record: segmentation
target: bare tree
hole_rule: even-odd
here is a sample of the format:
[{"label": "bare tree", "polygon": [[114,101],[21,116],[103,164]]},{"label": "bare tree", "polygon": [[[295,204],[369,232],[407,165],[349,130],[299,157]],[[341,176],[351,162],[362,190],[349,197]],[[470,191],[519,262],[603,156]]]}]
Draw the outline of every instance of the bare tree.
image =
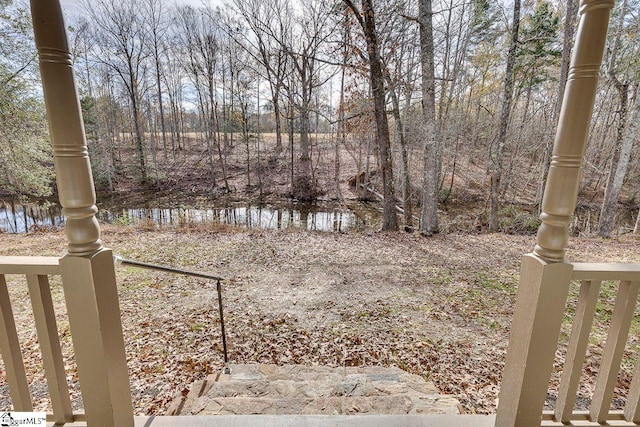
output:
[{"label": "bare tree", "polygon": [[164,104],[161,82],[162,65],[161,60],[162,53],[161,51],[163,46],[162,40],[168,28],[168,23],[165,12],[163,8],[163,0],[145,0],[144,5],[147,16],[149,33],[148,41],[155,70],[155,74],[156,94],[160,117],[160,124],[165,164],[168,163],[167,136],[165,119]]},{"label": "bare tree", "polygon": [[[402,7],[397,10],[391,9],[386,20],[385,36],[382,41],[382,56],[389,97],[391,101],[391,110],[395,127],[394,140],[398,142],[400,176],[399,178],[402,196],[402,210],[405,231],[409,232],[413,231],[414,225],[411,178],[411,169],[409,159],[409,145],[411,137],[407,130],[405,121],[411,108],[411,94],[415,91],[413,78],[417,73],[416,66],[419,61],[415,58],[420,46],[412,41],[418,39],[415,27],[411,24],[418,19],[406,19],[408,11]],[[401,105],[401,96],[404,92],[405,96],[405,105]],[[406,5],[401,4],[395,7]]]},{"label": "bare tree", "polygon": [[[624,30],[624,24],[628,9],[628,0],[622,0],[619,19],[611,51],[608,72],[609,81],[615,88],[618,93],[619,100],[618,115],[618,124],[616,132],[615,144],[612,153],[610,170],[599,219],[598,235],[606,238],[611,237],[614,228],[616,208],[618,203],[623,182],[626,175],[634,141],[637,136],[634,131],[638,128],[634,123],[630,130],[626,130],[627,122],[630,79],[626,77],[620,77],[617,70],[621,46],[621,41]],[[636,102],[634,108],[634,114],[636,121],[639,107],[636,94]]]},{"label": "bare tree", "polygon": [[320,87],[328,80],[329,76],[322,74],[326,64],[319,61],[322,51],[331,35],[332,16],[330,3],[311,0],[300,2],[302,10],[295,20],[296,32],[289,32],[287,40],[281,40],[283,50],[287,53],[293,72],[296,76],[298,92],[289,92],[294,95],[294,103],[297,109],[299,121],[300,155],[298,167],[298,174],[294,188],[295,197],[304,200],[315,199],[317,192],[316,184],[312,178],[312,165],[310,139],[310,116],[315,90]]},{"label": "bare tree", "polygon": [[345,85],[347,66],[349,58],[349,49],[347,44],[350,37],[350,26],[348,10],[345,6],[343,13],[341,28],[342,32],[342,60],[340,72],[340,87],[338,109],[338,130],[335,143],[334,174],[335,195],[337,199],[342,199],[342,194],[340,188],[340,171],[341,163],[340,148],[345,145],[347,136],[346,127]]},{"label": "bare tree", "polygon": [[386,113],[386,94],[384,82],[383,66],[380,54],[376,26],[374,5],[372,0],[361,0],[362,11],[350,0],[344,0],[345,4],[350,8],[363,31],[367,49],[367,60],[369,67],[369,79],[374,101],[374,111],[376,126],[376,136],[380,159],[383,187],[383,209],[384,213],[383,222],[383,231],[397,231],[398,227],[394,189],[393,168],[388,120]]},{"label": "bare tree", "polygon": [[113,2],[106,0],[94,0],[85,4],[95,28],[94,35],[96,39],[98,50],[94,52],[96,62],[100,62],[112,69],[120,79],[127,92],[131,105],[134,128],[135,145],[138,158],[138,163],[142,182],[147,182],[147,170],[144,151],[144,140],[141,119],[141,88],[144,78],[144,64],[147,58],[147,51],[145,47],[147,35],[146,24],[139,8],[140,4],[134,0],[125,0],[118,2]]},{"label": "bare tree", "polygon": [[269,85],[274,114],[276,137],[276,149],[278,153],[282,150],[281,98],[287,71],[287,54],[277,41],[286,39],[286,35],[290,30],[290,22],[279,14],[285,13],[285,3],[281,0],[270,1],[258,0],[234,0],[234,4],[250,29],[253,37],[243,32],[231,31],[231,33],[250,54],[254,60],[260,64],[264,70],[263,76],[267,81]]},{"label": "bare tree", "polygon": [[200,10],[187,6],[179,9],[180,27],[180,34],[187,58],[186,64],[188,73],[196,90],[201,119],[204,123],[207,155],[211,171],[211,186],[216,187],[216,170],[214,158],[214,149],[216,149],[222,168],[225,189],[229,191],[226,169],[220,143],[217,139],[217,91],[216,82],[221,52],[219,40],[220,31],[215,14],[210,9]]},{"label": "bare tree", "polygon": [[432,0],[419,0],[420,60],[422,72],[422,108],[425,121],[424,125],[423,172],[423,196],[421,230],[422,235],[431,235],[438,232],[438,220],[437,213],[439,178],[439,154],[435,106],[434,46],[432,20]]},{"label": "bare tree", "polygon": [[181,149],[183,145],[182,141],[183,137],[182,127],[183,103],[183,83],[185,71],[176,48],[179,46],[178,38],[173,34],[166,42],[166,46],[161,50],[163,59],[162,63],[167,72],[161,74],[169,103],[170,111],[169,129],[171,136],[171,147],[173,164],[175,165],[177,160],[177,150]]},{"label": "bare tree", "polygon": [[497,231],[499,227],[500,193],[502,181],[504,154],[510,117],[513,94],[514,78],[514,70],[518,46],[520,19],[521,0],[514,0],[513,15],[513,21],[511,31],[511,38],[504,79],[504,86],[500,119],[497,141],[491,153],[490,170],[490,181],[491,183],[490,192],[489,231]]}]

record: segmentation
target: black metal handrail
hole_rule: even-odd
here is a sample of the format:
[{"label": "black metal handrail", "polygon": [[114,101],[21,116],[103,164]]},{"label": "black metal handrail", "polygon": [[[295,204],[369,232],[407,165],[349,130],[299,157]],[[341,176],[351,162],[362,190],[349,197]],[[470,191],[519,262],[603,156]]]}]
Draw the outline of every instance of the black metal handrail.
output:
[{"label": "black metal handrail", "polygon": [[222,293],[222,287],[221,282],[225,279],[221,277],[213,275],[189,271],[181,269],[153,264],[126,259],[119,256],[114,256],[114,263],[119,264],[128,265],[140,268],[177,274],[213,280],[216,280],[216,285],[218,298],[219,314],[220,318],[225,370],[226,372],[228,361],[227,344],[223,310]]}]

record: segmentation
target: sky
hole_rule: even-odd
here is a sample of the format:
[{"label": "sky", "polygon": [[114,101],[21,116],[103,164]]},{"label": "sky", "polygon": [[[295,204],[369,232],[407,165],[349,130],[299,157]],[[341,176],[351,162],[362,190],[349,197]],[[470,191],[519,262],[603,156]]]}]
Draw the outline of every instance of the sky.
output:
[{"label": "sky", "polygon": [[[65,14],[65,16],[72,16],[81,15],[83,11],[80,0],[60,0]],[[181,5],[187,5],[199,6],[204,3],[208,4],[217,5],[222,5],[224,2],[221,0],[165,0],[165,4],[170,5],[176,4]],[[92,0],[86,0],[90,2]],[[118,0],[111,0],[116,1]]]}]

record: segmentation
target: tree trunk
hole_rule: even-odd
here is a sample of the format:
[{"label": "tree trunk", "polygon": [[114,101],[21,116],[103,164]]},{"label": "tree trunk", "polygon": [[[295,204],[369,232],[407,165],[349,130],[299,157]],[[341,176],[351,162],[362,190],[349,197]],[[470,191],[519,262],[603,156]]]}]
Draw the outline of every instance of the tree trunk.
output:
[{"label": "tree trunk", "polygon": [[259,193],[260,201],[262,202],[264,188],[263,190],[262,170],[261,165],[261,151],[260,142],[262,135],[261,131],[260,108],[260,81],[259,77],[256,85],[257,103],[257,135],[256,139],[257,145],[256,149],[257,153],[257,165],[258,179]]},{"label": "tree trunk", "polygon": [[398,231],[398,225],[395,207],[393,169],[391,153],[391,146],[388,122],[386,114],[386,105],[383,70],[379,52],[379,48],[376,29],[373,0],[362,0],[364,23],[363,27],[369,59],[369,71],[371,87],[374,100],[374,108],[377,136],[377,144],[380,154],[384,201],[383,206],[384,215],[383,226],[383,231]]},{"label": "tree trunk", "polygon": [[170,89],[167,92],[169,99],[171,114],[170,128],[171,134],[171,147],[173,164],[175,165],[176,161],[176,142],[179,141],[180,134],[178,124],[178,107],[177,102],[174,100],[173,91],[174,90]]},{"label": "tree trunk", "polygon": [[[471,28],[465,26],[462,20],[465,15],[466,3],[463,3],[461,7],[460,20],[457,24],[459,28],[459,32],[456,36],[456,44],[453,56],[453,68],[450,77],[450,83],[444,106],[444,115],[443,115],[445,122],[449,122],[449,118],[450,110],[453,104],[454,96],[457,90],[460,96],[460,93],[457,82],[461,72],[463,72],[463,65],[464,61],[467,57],[467,51],[470,37],[472,33]],[[446,123],[440,123],[440,127],[444,130]],[[459,141],[455,142],[457,146]]]},{"label": "tree trunk", "polygon": [[224,125],[223,135],[224,147],[224,154],[225,164],[229,153],[229,136],[228,138],[229,125],[228,114],[226,102],[226,85],[227,87],[226,78],[226,72],[224,66],[221,74],[222,80],[222,118]]},{"label": "tree trunk", "polygon": [[290,151],[290,170],[291,192],[291,198],[295,197],[295,157],[294,150],[295,152],[294,137],[294,114],[292,93],[288,92],[288,97],[287,111],[288,117],[287,116],[288,123],[288,135]]},{"label": "tree trunk", "polygon": [[490,195],[489,231],[493,232],[498,231],[499,225],[500,195],[503,169],[503,160],[513,94],[514,76],[514,72],[518,42],[518,35],[519,29],[521,0],[514,0],[513,19],[511,41],[507,61],[505,76],[503,98],[500,121],[498,138],[491,156],[490,173],[491,186]]},{"label": "tree trunk", "polygon": [[[624,124],[619,125],[619,131],[624,134],[621,136],[622,140],[612,162],[612,168],[610,178],[606,190],[599,220],[599,228],[598,235],[606,238],[610,238],[615,224],[615,213],[621,190],[627,171],[634,142],[640,135],[640,127],[638,123],[640,119],[640,96],[636,95],[631,117],[627,124],[626,129]],[[626,121],[626,103],[625,101],[620,113],[620,121]],[[624,96],[626,100],[626,93],[621,95],[621,102]],[[627,85],[624,86],[626,92]],[[615,163],[615,170],[613,167]]]},{"label": "tree trunk", "polygon": [[294,188],[296,198],[302,200],[313,200],[315,197],[315,186],[312,179],[312,168],[309,137],[310,127],[310,107],[311,99],[310,82],[306,79],[311,78],[307,73],[306,58],[302,58],[303,65],[300,69],[301,85],[301,103],[299,107],[299,113],[300,127],[299,131],[300,145],[300,155],[298,169],[298,174]]},{"label": "tree trunk", "polygon": [[435,101],[434,43],[432,21],[432,0],[419,0],[420,56],[422,74],[422,108],[425,121],[423,129],[424,134],[423,157],[423,186],[422,217],[420,230],[423,235],[431,235],[439,230],[437,213],[438,201],[439,165],[438,152],[439,154],[436,122]]},{"label": "tree trunk", "polygon": [[280,154],[283,148],[282,141],[282,129],[280,108],[279,93],[280,90],[277,86],[272,97],[275,126],[276,136],[276,153]]},{"label": "tree trunk", "polygon": [[148,98],[147,103],[148,108],[150,139],[154,172],[155,180],[155,185],[159,187],[159,176],[157,155],[156,132],[157,131],[155,121],[153,117],[153,112],[151,106],[151,102]]},{"label": "tree trunk", "polygon": [[[223,174],[223,179],[225,192],[229,193],[229,189],[225,159],[222,154],[220,135],[220,127],[218,113],[217,114],[218,107],[216,99],[217,89],[215,85],[215,79],[214,72],[213,70],[209,72],[208,83],[208,93],[209,97],[210,111],[208,119],[211,139],[214,143],[216,147]],[[215,175],[212,165],[212,173],[214,176],[213,185],[216,185]]]},{"label": "tree trunk", "polygon": [[216,184],[215,179],[215,167],[211,144],[211,140],[213,129],[209,113],[209,107],[206,100],[206,95],[202,93],[204,90],[199,83],[199,75],[194,75],[196,92],[198,100],[198,104],[200,111],[201,123],[200,127],[204,125],[204,135],[207,151],[207,156],[210,168],[210,172],[212,177],[212,188],[215,188]]},{"label": "tree trunk", "polygon": [[217,144],[216,145],[218,156],[221,166],[223,174],[223,179],[225,191],[226,193],[230,193],[231,191],[228,180],[227,161],[227,155],[226,148],[223,148],[221,141],[221,128],[220,121],[217,109],[214,112],[215,117],[216,135]]},{"label": "tree trunk", "polygon": [[300,108],[300,117],[299,115],[300,123],[299,135],[300,141],[300,151],[301,149],[300,158],[300,177],[305,178],[310,178],[311,171],[310,162],[309,135],[309,103],[304,101]]},{"label": "tree trunk", "polygon": [[409,232],[413,231],[413,216],[412,207],[410,171],[408,159],[407,147],[403,122],[400,112],[400,103],[395,88],[388,73],[385,74],[389,87],[389,92],[392,102],[393,107],[392,111],[396,128],[397,135],[400,145],[401,167],[401,184],[403,203],[403,214],[405,231]]},{"label": "tree trunk", "polygon": [[334,180],[336,199],[341,200],[342,196],[340,188],[340,147],[345,145],[346,135],[345,106],[344,100],[345,88],[345,82],[347,58],[348,53],[346,44],[347,32],[348,30],[347,21],[345,18],[344,31],[344,40],[345,44],[343,48],[343,65],[341,69],[340,92],[338,111],[338,134],[336,138],[335,149],[335,154],[334,165],[335,169]]},{"label": "tree trunk", "polygon": [[[621,189],[626,173],[635,134],[629,133],[625,138],[625,127],[627,123],[628,93],[628,83],[620,81],[616,75],[617,58],[621,44],[621,40],[627,9],[628,1],[624,0],[622,4],[614,42],[611,51],[611,58],[608,69],[609,80],[618,92],[619,100],[617,135],[613,150],[610,170],[599,220],[598,236],[607,238],[611,237],[615,222],[615,213]],[[635,104],[637,107],[637,95]],[[636,109],[634,105],[634,117]]]},{"label": "tree trunk", "polygon": [[[133,115],[134,122],[135,140],[136,150],[138,157],[139,164],[141,175],[141,182],[146,183],[147,181],[147,174],[146,165],[143,148],[143,141],[142,132],[140,124],[139,110],[137,96],[135,89],[131,96]],[[133,80],[131,83],[133,88]]]},{"label": "tree trunk", "polygon": [[247,184],[247,188],[251,188],[251,169],[250,164],[251,160],[250,151],[250,138],[248,126],[248,119],[246,109],[246,105],[242,101],[241,104],[242,129],[243,139],[245,143],[246,151],[246,168]]},{"label": "tree trunk", "polygon": [[165,165],[168,164],[167,142],[166,129],[165,117],[161,86],[161,67],[159,59],[158,49],[156,44],[155,49],[155,59],[156,77],[157,95],[159,107],[161,130],[162,134],[163,148],[164,155]]}]

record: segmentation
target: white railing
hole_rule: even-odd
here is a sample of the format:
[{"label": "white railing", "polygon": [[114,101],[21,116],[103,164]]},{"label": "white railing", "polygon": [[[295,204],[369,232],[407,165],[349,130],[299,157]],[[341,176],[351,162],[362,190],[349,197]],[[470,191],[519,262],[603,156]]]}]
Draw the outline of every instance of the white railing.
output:
[{"label": "white railing", "polygon": [[[543,414],[543,425],[555,425],[554,423],[571,423],[575,421],[582,421],[600,424],[616,421],[625,421],[630,424],[621,425],[639,425],[640,421],[640,358],[636,363],[624,410],[611,411],[611,405],[632,323],[640,286],[640,264],[611,264],[575,263],[573,267],[572,280],[580,282],[572,327],[568,342],[564,366],[558,389],[558,397],[555,410]],[[599,300],[601,287],[604,281],[617,282],[617,291],[594,389],[589,409],[585,411],[574,411],[578,389]]]},{"label": "white railing", "polygon": [[65,365],[62,354],[53,302],[49,285],[49,276],[60,275],[59,257],[42,257],[0,256],[0,346],[7,377],[13,409],[17,411],[33,411],[33,405],[23,359],[5,275],[22,275],[26,278],[39,345],[41,350],[45,377],[47,382],[53,414],[47,414],[47,419],[58,424],[85,420],[84,414],[73,414],[69,389],[66,379]]}]

